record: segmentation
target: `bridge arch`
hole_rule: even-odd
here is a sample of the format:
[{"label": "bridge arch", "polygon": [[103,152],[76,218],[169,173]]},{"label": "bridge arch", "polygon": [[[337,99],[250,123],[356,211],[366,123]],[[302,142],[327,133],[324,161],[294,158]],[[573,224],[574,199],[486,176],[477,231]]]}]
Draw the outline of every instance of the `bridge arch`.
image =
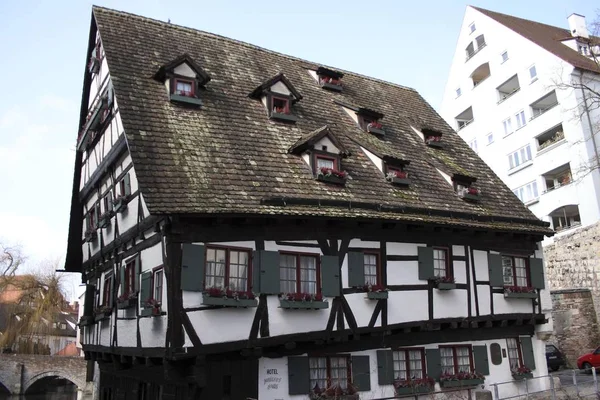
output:
[{"label": "bridge arch", "polygon": [[12,394],[8,387],[0,380],[0,399],[2,399],[11,395]]},{"label": "bridge arch", "polygon": [[54,377],[64,379],[72,383],[77,386],[78,390],[84,390],[85,386],[85,381],[83,381],[77,377],[70,374],[66,374],[61,371],[46,371],[31,377],[22,387],[22,393],[26,393],[35,383],[45,378],[49,378]]}]

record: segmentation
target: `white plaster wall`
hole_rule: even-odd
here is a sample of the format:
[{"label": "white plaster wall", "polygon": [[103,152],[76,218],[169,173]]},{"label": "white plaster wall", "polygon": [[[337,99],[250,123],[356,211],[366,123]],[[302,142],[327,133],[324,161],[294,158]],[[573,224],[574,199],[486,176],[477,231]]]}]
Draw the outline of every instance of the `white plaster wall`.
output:
[{"label": "white plaster wall", "polygon": [[[137,347],[137,321],[135,318],[135,309],[132,309],[134,317],[130,320],[117,320],[117,345],[120,347]],[[121,313],[128,310],[119,310]]]},{"label": "white plaster wall", "polygon": [[342,108],[354,121],[354,122],[358,124],[358,116],[356,112],[355,111],[348,108],[342,106]]},{"label": "white plaster wall", "polygon": [[175,74],[192,78],[196,78],[196,75],[192,68],[186,63],[183,63],[173,69]]},{"label": "white plaster wall", "polygon": [[361,149],[364,153],[375,165],[379,170],[383,172],[383,163],[382,159],[366,149],[362,147],[361,148]]},{"label": "white plaster wall", "polygon": [[413,321],[428,320],[428,295],[426,290],[421,290],[419,291],[413,291],[391,292],[388,293],[388,324],[393,324]]},{"label": "white plaster wall", "polygon": [[456,290],[442,291],[434,288],[433,294],[434,318],[452,318],[467,317],[468,313],[467,300],[468,298],[466,290]]},{"label": "white plaster wall", "polygon": [[[249,334],[256,310],[256,308],[223,308],[221,309],[207,309],[199,311],[187,312],[190,320],[194,326],[199,337],[203,344],[215,343],[247,339]],[[269,313],[269,324],[271,335],[275,335],[271,317]]]},{"label": "white plaster wall", "polygon": [[167,324],[167,315],[162,316],[140,318],[139,322],[142,346],[146,348],[159,347],[164,347],[165,343]]},{"label": "white plaster wall", "polygon": [[327,152],[333,153],[338,155],[340,151],[327,136],[325,136],[317,142],[315,144],[315,149],[320,150],[321,150],[323,145],[327,147]]},{"label": "white plaster wall", "polygon": [[287,95],[291,95],[291,93],[287,86],[286,86],[283,82],[279,81],[270,87],[270,88],[272,92]]}]

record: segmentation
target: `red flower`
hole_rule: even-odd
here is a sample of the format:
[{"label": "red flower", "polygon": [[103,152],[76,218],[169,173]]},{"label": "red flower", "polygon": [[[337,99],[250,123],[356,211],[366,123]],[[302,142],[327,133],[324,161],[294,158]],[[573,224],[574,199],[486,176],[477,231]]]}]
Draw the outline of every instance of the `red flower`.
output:
[{"label": "red flower", "polygon": [[388,290],[385,286],[381,285],[377,285],[368,284],[368,283],[363,286],[363,290],[364,290],[367,292],[383,292]]},{"label": "red flower", "polygon": [[378,129],[382,129],[382,124],[376,121],[371,121],[367,126],[368,129],[374,128]]},{"label": "red flower", "polygon": [[504,291],[507,293],[535,293],[535,288],[528,286],[504,286]]},{"label": "red flower", "polygon": [[442,138],[441,136],[427,136],[426,138],[426,142],[440,142]]},{"label": "red flower", "polygon": [[452,276],[444,276],[442,277],[438,277],[435,279],[436,283],[455,283],[455,278]]},{"label": "red flower", "polygon": [[431,388],[435,386],[435,380],[430,377],[423,377],[425,378],[410,379],[412,378],[404,379],[399,378],[395,380],[393,384],[396,389],[402,388],[425,387],[429,387]]},{"label": "red flower", "polygon": [[321,167],[319,170],[319,175],[324,175],[326,176],[333,175],[341,179],[346,179],[348,174],[344,171],[340,171],[330,168],[325,167]]},{"label": "red flower", "polygon": [[467,190],[468,194],[475,195],[479,195],[479,189],[473,187],[469,187]]}]

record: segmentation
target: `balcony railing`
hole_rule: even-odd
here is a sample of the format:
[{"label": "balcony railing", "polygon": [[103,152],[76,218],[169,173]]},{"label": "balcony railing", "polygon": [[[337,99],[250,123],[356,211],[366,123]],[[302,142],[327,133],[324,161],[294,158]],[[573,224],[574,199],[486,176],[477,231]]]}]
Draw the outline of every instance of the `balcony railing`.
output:
[{"label": "balcony railing", "polygon": [[535,119],[544,114],[558,105],[559,103],[557,102],[544,109],[531,107],[533,108],[531,109],[533,110],[531,118],[528,120],[531,121]]},{"label": "balcony railing", "polygon": [[503,94],[501,99],[496,103],[499,104],[500,104],[506,100],[511,97],[519,91],[520,91],[520,87],[517,88],[513,90],[509,93],[505,94]]},{"label": "balcony railing", "polygon": [[458,128],[457,130],[459,131],[464,128],[468,125],[472,123],[474,120],[474,118],[467,121],[462,122],[462,121],[458,123]]},{"label": "balcony railing", "polygon": [[472,57],[473,57],[480,51],[484,48],[485,48],[487,44],[484,41],[478,48],[471,53],[467,54],[465,62],[469,61]]}]

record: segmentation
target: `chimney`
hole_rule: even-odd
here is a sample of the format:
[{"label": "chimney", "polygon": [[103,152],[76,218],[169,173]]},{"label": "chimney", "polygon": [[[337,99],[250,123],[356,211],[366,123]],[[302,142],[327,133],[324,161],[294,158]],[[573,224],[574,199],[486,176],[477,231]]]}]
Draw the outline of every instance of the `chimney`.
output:
[{"label": "chimney", "polygon": [[589,34],[586,25],[585,16],[574,13],[568,17],[569,28],[571,33],[573,37],[580,37],[589,38]]}]

